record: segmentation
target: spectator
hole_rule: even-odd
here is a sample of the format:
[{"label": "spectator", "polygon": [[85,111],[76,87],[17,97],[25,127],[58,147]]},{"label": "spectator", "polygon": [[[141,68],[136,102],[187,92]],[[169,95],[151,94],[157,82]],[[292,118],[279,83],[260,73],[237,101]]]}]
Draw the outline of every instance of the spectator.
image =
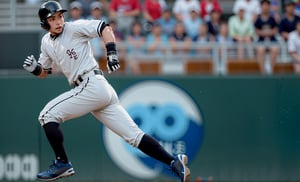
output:
[{"label": "spectator", "polygon": [[217,0],[201,0],[200,4],[201,18],[207,22],[210,21],[210,17],[212,10],[214,10],[220,13],[222,12],[221,6],[219,1]]},{"label": "spectator", "polygon": [[[104,60],[105,55],[104,52],[104,45],[100,37],[96,37],[96,38],[91,39],[91,41],[90,41],[95,59],[100,62],[100,61]],[[98,20],[100,19],[108,23],[107,20],[108,19],[104,16],[103,15],[103,4],[97,1],[91,3],[90,8],[90,16],[88,16],[88,19],[93,19]]]},{"label": "spectator", "polygon": [[245,15],[244,15],[246,19],[252,20],[253,22],[255,21],[257,16],[260,12],[260,4],[258,0],[236,0],[233,7],[233,13],[236,14],[239,12],[239,7],[242,5],[248,7],[245,10]]},{"label": "spectator", "polygon": [[249,56],[252,57],[253,55],[251,46],[253,37],[254,35],[254,29],[252,21],[249,19],[245,18],[245,9],[247,8],[246,4],[240,4],[237,8],[237,14],[230,17],[229,22],[229,33],[232,38],[237,44],[237,56],[240,60],[244,58],[244,48],[246,45],[248,52]]},{"label": "spectator", "polygon": [[100,19],[106,22],[107,23],[108,23],[108,19],[105,15],[104,17],[103,9],[104,11],[104,7],[102,3],[98,1],[94,1],[96,2],[91,3],[90,8],[90,15],[86,18],[89,19],[96,19],[96,20]]},{"label": "spectator", "polygon": [[136,63],[138,61],[137,59],[138,57],[143,55],[144,53],[145,37],[142,30],[142,26],[140,22],[139,21],[135,21],[131,26],[132,28],[129,35],[127,35],[126,40],[127,44],[126,46],[129,59],[127,61],[131,73],[139,73],[139,69]]},{"label": "spectator", "polygon": [[208,28],[206,23],[202,23],[199,28],[198,31],[199,31],[198,36],[193,39],[194,42],[201,45],[201,46],[196,48],[197,53],[203,54],[207,56],[209,56],[209,55],[211,51],[211,46],[206,46],[212,41],[213,41],[210,36],[208,32]]},{"label": "spectator", "polygon": [[260,65],[260,69],[262,73],[265,73],[265,56],[266,50],[269,50],[271,65],[271,73],[277,60],[278,52],[278,46],[273,44],[269,45],[271,43],[276,43],[276,37],[275,37],[278,32],[278,26],[274,17],[272,16],[271,11],[271,4],[270,0],[262,0],[261,3],[261,11],[262,11],[260,15],[259,14],[255,23],[255,29],[256,33],[258,36],[258,46],[256,47],[257,57]]},{"label": "spectator", "polygon": [[220,27],[221,21],[220,23],[221,14],[219,10],[215,9],[214,8],[211,12],[211,17],[210,21],[207,22],[208,27],[208,31],[213,38],[217,38],[217,37],[219,33]]},{"label": "spectator", "polygon": [[198,0],[176,0],[173,9],[173,13],[174,13],[177,20],[179,21],[183,21],[189,18],[190,18],[190,9],[193,8],[197,8],[198,13],[200,10],[200,6]]},{"label": "spectator", "polygon": [[88,18],[90,15],[90,7],[93,2],[100,2],[102,5],[102,10],[104,15],[105,13],[105,12],[107,9],[108,4],[107,0],[76,0],[81,3],[82,7],[82,15],[84,18]]},{"label": "spectator", "polygon": [[193,7],[190,11],[190,17],[183,21],[185,28],[186,31],[188,36],[192,39],[196,38],[198,36],[198,32],[199,28],[203,22],[199,15],[199,12],[197,8]]},{"label": "spectator", "polygon": [[85,18],[87,18],[90,14],[90,9],[91,3],[92,3],[96,0],[75,0],[81,4],[82,17]]},{"label": "spectator", "polygon": [[128,44],[126,47],[127,47],[127,52],[130,54],[143,54],[143,50],[145,42],[145,36],[143,33],[142,29],[142,25],[139,21],[135,21],[132,25],[132,30],[131,28],[130,34],[129,34],[126,36],[126,40]]},{"label": "spectator", "polygon": [[168,45],[168,39],[167,35],[162,32],[162,29],[160,24],[156,23],[154,23],[150,34],[146,37],[146,41],[147,51],[152,54],[158,56],[162,56],[165,52],[166,54],[166,48]]},{"label": "spectator", "polygon": [[163,10],[166,6],[166,4],[165,0],[145,0],[144,5],[144,10],[143,12],[144,18],[148,23],[153,24],[154,22],[160,18],[161,18]]},{"label": "spectator", "polygon": [[129,33],[130,27],[134,21],[136,17],[140,15],[141,10],[141,6],[139,2],[139,0],[111,0],[110,9],[110,17],[111,19],[115,19],[117,22],[118,28],[120,31],[126,33],[124,34]]},{"label": "spectator", "polygon": [[174,29],[176,22],[177,21],[173,18],[171,9],[166,7],[163,11],[162,16],[157,22],[160,24],[162,29],[163,33],[167,34],[169,36],[171,35]]},{"label": "spectator", "polygon": [[187,34],[185,30],[185,28],[182,22],[177,22],[179,23],[176,23],[174,31],[171,37],[170,38],[170,42],[171,48],[173,52],[173,53],[177,53],[188,52],[190,48],[191,40]]},{"label": "spectator", "polygon": [[300,73],[300,21],[297,21],[296,26],[296,30],[292,31],[288,36],[288,51],[292,58],[293,58],[294,62],[294,70],[296,73]]},{"label": "spectator", "polygon": [[299,21],[300,18],[299,17],[295,15],[295,5],[294,1],[290,0],[289,0],[285,2],[285,14],[282,18],[279,25],[279,31],[282,38],[286,41],[287,41],[289,33],[295,30],[296,29],[296,25],[297,21]]},{"label": "spectator", "polygon": [[81,3],[77,1],[73,1],[70,5],[70,16],[69,21],[73,21],[78,20],[83,18],[82,15],[82,5]]},{"label": "spectator", "polygon": [[232,39],[229,35],[228,25],[227,22],[221,22],[220,25],[219,29],[219,33],[216,38],[216,41],[220,43],[230,44],[234,43],[232,41]]}]

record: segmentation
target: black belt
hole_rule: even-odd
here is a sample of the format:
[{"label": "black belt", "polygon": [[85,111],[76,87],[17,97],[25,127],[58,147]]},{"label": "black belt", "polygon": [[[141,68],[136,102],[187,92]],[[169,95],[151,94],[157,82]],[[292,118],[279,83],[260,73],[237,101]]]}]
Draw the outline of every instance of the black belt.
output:
[{"label": "black belt", "polygon": [[102,71],[103,70],[97,69],[93,70],[92,70],[88,72],[78,76],[78,78],[74,81],[73,81],[72,85],[75,86],[79,86],[79,84],[87,78],[94,75],[104,75]]}]

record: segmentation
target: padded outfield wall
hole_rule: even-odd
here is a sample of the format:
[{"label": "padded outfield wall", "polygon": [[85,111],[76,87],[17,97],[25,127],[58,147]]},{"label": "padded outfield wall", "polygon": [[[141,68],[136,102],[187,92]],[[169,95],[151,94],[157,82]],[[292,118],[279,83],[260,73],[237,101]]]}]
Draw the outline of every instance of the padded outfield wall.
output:
[{"label": "padded outfield wall", "polygon": [[[294,76],[278,77],[214,77],[192,76],[188,77],[178,76],[154,77],[113,76],[108,79],[120,95],[121,100],[139,124],[156,137],[169,151],[176,152],[184,151],[189,154],[193,181],[200,176],[204,179],[211,177],[216,181],[300,181],[300,124],[299,120],[300,102],[300,77]],[[66,79],[61,77],[51,77],[44,80],[37,79],[27,75],[21,76],[0,77],[1,84],[0,95],[1,99],[0,156],[0,181],[34,181],[36,172],[47,168],[53,158],[53,155],[37,119],[39,112],[50,99],[69,89]],[[76,175],[64,181],[174,181],[168,174],[168,169],[153,162],[115,138],[90,114],[63,124],[65,139],[66,149],[77,173]],[[133,170],[136,170],[146,175],[136,175]],[[125,169],[128,163],[133,169]]]}]

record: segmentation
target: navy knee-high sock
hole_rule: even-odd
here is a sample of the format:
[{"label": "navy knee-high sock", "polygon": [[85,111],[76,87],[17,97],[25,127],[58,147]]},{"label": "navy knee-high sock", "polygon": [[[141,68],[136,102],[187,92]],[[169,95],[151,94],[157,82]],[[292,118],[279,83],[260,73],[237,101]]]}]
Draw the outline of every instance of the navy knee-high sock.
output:
[{"label": "navy knee-high sock", "polygon": [[159,143],[157,140],[150,136],[146,134],[145,134],[142,139],[138,147],[138,148],[146,154],[153,158],[162,162],[168,165],[170,165],[173,160],[174,160],[173,156],[166,151]]},{"label": "navy knee-high sock", "polygon": [[56,160],[57,160],[64,163],[68,163],[68,159],[64,148],[63,143],[64,137],[63,139],[63,134],[59,127],[59,124],[55,122],[50,122],[44,125],[43,126],[44,130],[48,140],[56,156]]}]

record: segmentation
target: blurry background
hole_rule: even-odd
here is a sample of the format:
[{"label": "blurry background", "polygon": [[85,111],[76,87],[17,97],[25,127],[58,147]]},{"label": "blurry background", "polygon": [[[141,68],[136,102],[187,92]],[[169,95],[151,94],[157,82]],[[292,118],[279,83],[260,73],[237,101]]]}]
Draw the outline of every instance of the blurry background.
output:
[{"label": "blurry background", "polygon": [[[298,114],[300,110],[299,86],[300,58],[300,21],[300,5],[299,1],[277,0],[272,1],[244,0],[130,0],[126,1],[108,0],[84,0],[76,1],[60,0],[61,5],[69,10],[65,15],[65,21],[75,21],[79,19],[103,19],[113,27],[118,43],[118,51],[122,68],[115,74],[106,76],[119,94],[134,83],[150,80],[166,80],[184,89],[195,101],[203,115],[203,123],[204,131],[201,139],[189,139],[202,142],[198,153],[191,157],[190,165],[192,172],[192,181],[300,181],[300,156],[300,126]],[[40,50],[40,40],[46,32],[40,28],[37,13],[42,1],[36,0],[0,0],[0,82],[1,116],[0,139],[0,181],[34,181],[36,172],[46,168],[53,156],[37,120],[38,113],[48,101],[69,88],[58,67],[54,66],[54,75],[44,80],[37,79],[23,70],[22,65],[27,55],[33,54],[38,57]],[[111,159],[103,144],[102,127],[92,116],[86,116],[64,124],[67,150],[78,173],[65,181],[146,181],[134,177],[121,170]],[[100,37],[91,40],[95,57],[102,69],[106,71],[105,49]],[[176,181],[166,175],[160,175],[148,181]]]}]

